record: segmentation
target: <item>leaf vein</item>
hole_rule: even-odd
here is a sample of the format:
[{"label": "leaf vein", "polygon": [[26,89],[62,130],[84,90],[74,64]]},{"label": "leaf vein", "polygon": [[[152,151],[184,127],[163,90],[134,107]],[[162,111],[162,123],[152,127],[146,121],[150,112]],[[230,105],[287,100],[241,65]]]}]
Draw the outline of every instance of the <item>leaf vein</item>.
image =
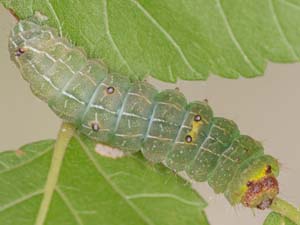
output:
[{"label": "leaf vein", "polygon": [[285,4],[290,6],[295,9],[300,10],[300,5],[298,5],[294,3],[287,0],[281,0],[281,2],[285,3]]},{"label": "leaf vein", "polygon": [[7,164],[1,161],[0,160],[0,165],[1,165],[6,169],[10,168],[9,167]]},{"label": "leaf vein", "polygon": [[31,0],[29,4],[29,7],[32,15],[34,13],[33,10],[33,1],[35,0]]},{"label": "leaf vein", "polygon": [[75,137],[76,138],[83,149],[87,156],[94,165],[99,174],[103,177],[116,193],[130,206],[145,223],[149,225],[154,225],[150,219],[142,212],[141,211],[133,202],[126,198],[126,196],[112,181],[109,177],[103,170],[100,165],[96,162],[94,157],[92,156],[87,147],[76,134]]},{"label": "leaf vein", "polygon": [[41,153],[36,155],[36,156],[31,158],[27,161],[26,161],[23,163],[21,163],[13,167],[10,167],[7,169],[0,171],[0,175],[1,174],[12,171],[13,170],[17,169],[28,164],[29,164],[34,161],[38,159],[50,151],[53,147],[53,145],[52,145],[48,147],[47,147],[44,152]]},{"label": "leaf vein", "polygon": [[176,81],[176,78],[174,77],[171,65],[168,65],[168,67],[169,79],[172,81]]},{"label": "leaf vein", "polygon": [[71,203],[63,192],[63,190],[62,192],[58,186],[57,185],[55,189],[65,204],[70,211],[71,213],[74,217],[77,223],[77,224],[81,225],[85,225],[84,224],[81,219],[77,212],[76,211],[73,207]]},{"label": "leaf vein", "polygon": [[103,0],[103,14],[104,18],[105,30],[109,40],[110,41],[113,48],[116,52],[118,56],[121,60],[123,64],[125,64],[127,68],[128,68],[130,72],[133,72],[131,68],[126,60],[122,54],[119,48],[115,42],[110,31],[109,20],[107,6],[107,0]]},{"label": "leaf vein", "polygon": [[221,0],[216,0],[217,8],[218,9],[220,14],[222,17],[226,28],[228,32],[229,36],[231,40],[238,50],[243,57],[243,58],[248,65],[256,74],[260,74],[264,72],[258,68],[253,62],[251,62],[250,58],[249,58],[236,37],[231,26],[224,10],[220,1]]},{"label": "leaf vein", "polygon": [[292,46],[284,32],[280,23],[279,18],[274,7],[273,0],[269,0],[269,7],[271,12],[273,16],[273,20],[278,31],[280,35],[285,43],[285,44],[292,55],[296,60],[300,58],[298,57],[297,53],[294,50]]},{"label": "leaf vein", "polygon": [[5,210],[15,206],[25,201],[30,199],[30,198],[34,197],[43,193],[43,190],[39,190],[39,191],[34,192],[23,196],[7,204],[0,207],[0,212],[4,211]]},{"label": "leaf vein", "polygon": [[109,174],[108,177],[111,178],[122,176],[126,176],[133,177],[133,175],[129,173],[122,171],[118,171],[120,172],[116,172],[112,174]]},{"label": "leaf vein", "polygon": [[193,72],[198,75],[203,76],[203,74],[197,71],[190,63],[182,50],[180,46],[174,39],[166,30],[161,24],[159,24],[157,20],[155,20],[151,14],[136,0],[131,0],[131,1],[145,16],[145,17],[149,19],[158,30],[162,33],[175,49],[176,50],[186,66]]},{"label": "leaf vein", "polygon": [[59,32],[59,36],[62,37],[62,26],[60,21],[50,1],[51,0],[46,0],[46,3],[48,7],[56,22],[58,27]]},{"label": "leaf vein", "polygon": [[189,205],[197,207],[201,207],[201,204],[197,202],[191,201],[188,200],[176,195],[169,193],[140,193],[142,194],[138,194],[126,196],[128,200],[129,199],[147,198],[167,198],[174,199],[178,201],[187,205]]}]

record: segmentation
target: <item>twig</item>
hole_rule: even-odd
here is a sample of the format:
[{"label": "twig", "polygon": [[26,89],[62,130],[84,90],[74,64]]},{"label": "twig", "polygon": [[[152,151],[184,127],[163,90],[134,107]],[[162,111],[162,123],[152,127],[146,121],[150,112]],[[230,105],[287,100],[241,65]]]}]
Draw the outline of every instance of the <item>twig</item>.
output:
[{"label": "twig", "polygon": [[58,134],[52,158],[52,160],[47,179],[44,191],[44,193],[43,197],[37,217],[35,224],[36,225],[43,225],[45,221],[55,188],[59,175],[59,174],[63,160],[68,144],[72,137],[75,129],[74,126],[68,123],[63,122],[63,123]]},{"label": "twig", "polygon": [[271,207],[272,210],[288,218],[295,223],[295,224],[300,225],[300,210],[296,208],[289,203],[284,200],[280,199],[281,198],[276,198],[272,204]]}]

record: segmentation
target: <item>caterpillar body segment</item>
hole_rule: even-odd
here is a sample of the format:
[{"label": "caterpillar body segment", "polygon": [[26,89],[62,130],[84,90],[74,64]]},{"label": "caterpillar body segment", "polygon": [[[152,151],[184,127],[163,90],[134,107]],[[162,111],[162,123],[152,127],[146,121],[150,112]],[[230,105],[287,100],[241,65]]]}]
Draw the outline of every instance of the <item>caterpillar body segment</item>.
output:
[{"label": "caterpillar body segment", "polygon": [[241,203],[249,207],[268,208],[279,191],[278,184],[276,179],[279,169],[277,160],[265,154],[262,145],[257,141],[246,135],[241,135],[237,126],[233,121],[224,118],[214,117],[212,110],[206,102],[197,101],[188,103],[183,94],[177,90],[167,90],[159,92],[147,82],[133,81],[124,76],[108,73],[107,68],[98,61],[88,60],[84,52],[70,44],[66,39],[59,37],[55,30],[38,22],[30,20],[22,20],[12,30],[9,41],[9,49],[12,59],[20,69],[24,79],[28,81],[34,94],[46,102],[53,111],[62,119],[72,123],[77,127],[78,131],[100,142],[122,150],[127,155],[141,150],[144,156],[149,160],[157,163],[162,162],[168,167],[176,171],[185,171],[194,181],[207,181],[216,193],[224,193],[227,198],[232,205]]}]

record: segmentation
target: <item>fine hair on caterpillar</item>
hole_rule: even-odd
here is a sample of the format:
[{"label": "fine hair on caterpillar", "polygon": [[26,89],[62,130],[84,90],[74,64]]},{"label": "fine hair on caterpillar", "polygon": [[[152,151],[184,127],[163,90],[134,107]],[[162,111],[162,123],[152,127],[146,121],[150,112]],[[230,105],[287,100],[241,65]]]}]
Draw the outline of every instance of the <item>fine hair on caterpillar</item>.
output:
[{"label": "fine hair on caterpillar", "polygon": [[183,94],[178,90],[166,90],[159,92],[149,83],[142,81],[132,81],[125,76],[109,73],[106,67],[99,61],[87,59],[86,54],[80,49],[74,46],[64,38],[60,37],[55,29],[43,24],[37,16],[26,20],[22,20],[12,29],[9,40],[9,50],[12,59],[20,69],[24,79],[28,81],[33,92],[39,98],[48,103],[49,107],[63,120],[74,124],[78,131],[106,145],[122,150],[124,154],[130,154],[141,151],[145,158],[152,162],[163,163],[171,169],[178,172],[185,171],[190,178],[200,182],[207,181],[216,193],[223,193],[232,205],[240,203],[248,207],[262,209],[269,208],[279,191],[277,179],[279,168],[278,161],[271,156],[265,154],[261,143],[246,135],[241,135],[237,126],[233,121],[219,117],[214,117],[212,110],[206,101],[196,101],[188,103]]}]

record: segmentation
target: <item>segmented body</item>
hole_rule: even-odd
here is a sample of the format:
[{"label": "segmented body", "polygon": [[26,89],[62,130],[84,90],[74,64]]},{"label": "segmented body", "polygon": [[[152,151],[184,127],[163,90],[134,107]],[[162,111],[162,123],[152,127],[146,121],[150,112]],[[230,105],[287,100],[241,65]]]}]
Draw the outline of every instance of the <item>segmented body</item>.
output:
[{"label": "segmented body", "polygon": [[125,76],[109,74],[106,68],[100,62],[87,59],[83,51],[71,45],[66,39],[59,37],[54,29],[26,20],[19,22],[13,30],[10,37],[9,46],[12,58],[20,68],[24,79],[28,81],[34,94],[48,103],[51,109],[61,118],[76,125],[79,131],[98,141],[120,149],[129,154],[140,150],[147,159],[154,162],[162,162],[170,168],[176,171],[184,171],[193,179],[197,181],[207,181],[216,193],[224,193],[230,202],[234,204],[241,202],[245,205],[252,207],[267,208],[278,191],[278,185],[275,177],[278,173],[278,162],[272,157],[264,154],[262,145],[257,141],[246,135],[241,135],[236,124],[232,121],[224,118],[214,117],[211,109],[207,103],[199,101],[188,103],[182,93],[176,90],[167,90],[159,92],[151,85],[146,82],[131,81]]}]

